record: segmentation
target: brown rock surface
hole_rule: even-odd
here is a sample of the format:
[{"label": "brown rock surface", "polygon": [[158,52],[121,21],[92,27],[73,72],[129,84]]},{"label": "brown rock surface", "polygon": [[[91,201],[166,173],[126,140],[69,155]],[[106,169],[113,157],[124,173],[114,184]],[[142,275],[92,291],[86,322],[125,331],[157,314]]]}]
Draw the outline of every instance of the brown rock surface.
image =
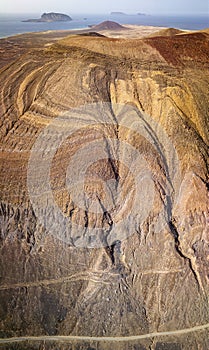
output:
[{"label": "brown rock surface", "polygon": [[[11,338],[7,343],[0,339],[2,349],[157,349],[208,349],[209,238],[208,225],[208,134],[209,35],[205,32],[168,37],[141,39],[118,39],[89,36],[69,36],[48,47],[32,43],[34,36],[28,35],[26,42],[31,42],[19,51],[20,55],[15,57],[13,51],[8,50],[0,70],[1,90],[0,167],[0,221],[1,225],[0,242],[0,338]],[[80,188],[77,179],[85,169],[83,191],[87,200],[82,208],[77,201]],[[102,246],[90,248],[93,243],[95,228]],[[95,212],[90,209],[93,200],[100,208]],[[60,230],[59,218],[64,218],[65,229]],[[77,187],[68,190],[72,181]],[[105,201],[106,194],[110,194],[111,200]],[[51,206],[51,199],[56,206],[56,212]],[[20,36],[15,43],[21,45]],[[4,50],[8,43],[4,39]],[[37,216],[42,212],[42,220]]]}]

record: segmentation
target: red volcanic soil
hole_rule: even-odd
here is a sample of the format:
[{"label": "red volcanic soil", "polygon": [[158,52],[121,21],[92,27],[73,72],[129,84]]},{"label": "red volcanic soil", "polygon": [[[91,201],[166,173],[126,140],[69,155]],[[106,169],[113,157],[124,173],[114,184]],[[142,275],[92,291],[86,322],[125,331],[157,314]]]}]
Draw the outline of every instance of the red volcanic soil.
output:
[{"label": "red volcanic soil", "polygon": [[185,34],[170,37],[166,36],[154,37],[143,40],[151,46],[157,49],[160,54],[164,57],[167,62],[176,65],[186,62],[194,60],[198,63],[199,62],[203,63],[207,63],[209,58],[209,35],[206,33],[197,32],[193,33]]}]

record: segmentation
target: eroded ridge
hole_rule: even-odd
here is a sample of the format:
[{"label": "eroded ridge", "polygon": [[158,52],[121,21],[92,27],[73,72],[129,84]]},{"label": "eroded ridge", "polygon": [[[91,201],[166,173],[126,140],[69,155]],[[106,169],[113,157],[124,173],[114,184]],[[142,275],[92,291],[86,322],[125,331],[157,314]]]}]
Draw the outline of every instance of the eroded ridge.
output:
[{"label": "eroded ridge", "polygon": [[[29,34],[4,42],[3,49],[8,45],[9,50],[5,51],[0,73],[1,86],[0,179],[0,303],[2,344],[18,342],[58,341],[61,350],[61,342],[88,342],[87,349],[90,342],[126,342],[143,339],[150,345],[154,339],[178,337],[178,343],[187,350],[208,347],[208,273],[209,265],[208,218],[208,136],[208,118],[209,46],[208,33],[180,33],[173,30],[159,32],[156,37],[130,39],[130,30],[127,38],[108,38],[108,33],[62,37],[62,33]],[[41,204],[42,221],[34,203]],[[22,334],[40,334],[40,337],[22,337]],[[36,160],[28,170],[33,151]]]}]

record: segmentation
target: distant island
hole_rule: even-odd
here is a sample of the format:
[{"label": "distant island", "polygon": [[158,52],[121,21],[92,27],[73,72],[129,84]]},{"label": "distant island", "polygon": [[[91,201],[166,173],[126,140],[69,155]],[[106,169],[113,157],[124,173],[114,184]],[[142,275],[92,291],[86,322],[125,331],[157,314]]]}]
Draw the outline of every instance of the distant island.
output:
[{"label": "distant island", "polygon": [[[111,12],[110,15],[120,15],[127,16],[130,15],[128,16],[132,15],[131,16],[135,14],[128,14],[123,12],[117,11],[115,12]],[[140,13],[140,12],[134,15],[146,16],[146,14],[144,13]]]},{"label": "distant island", "polygon": [[123,12],[119,12],[115,11],[117,12],[111,12],[110,15],[127,15],[127,14]]},{"label": "distant island", "polygon": [[65,14],[50,12],[52,13],[43,13],[41,17],[42,18],[36,19],[32,19],[24,20],[21,22],[59,22],[57,21],[61,22],[72,21],[72,18],[69,16]]}]

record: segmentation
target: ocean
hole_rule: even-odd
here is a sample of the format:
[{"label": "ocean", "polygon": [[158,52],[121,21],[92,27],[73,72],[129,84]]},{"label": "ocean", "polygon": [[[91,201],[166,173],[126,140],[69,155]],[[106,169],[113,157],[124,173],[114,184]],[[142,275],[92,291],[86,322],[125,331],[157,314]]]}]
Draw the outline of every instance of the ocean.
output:
[{"label": "ocean", "polygon": [[154,26],[160,26],[180,28],[180,29],[197,30],[203,29],[209,27],[209,16],[204,15],[200,16],[157,16],[145,15],[147,16],[139,15],[112,15],[108,14],[98,15],[78,15],[68,14],[74,19],[70,22],[37,23],[25,23],[20,21],[31,18],[39,18],[41,14],[6,15],[0,14],[0,38],[6,37],[18,34],[29,32],[35,32],[53,30],[63,30],[82,29],[87,27],[90,25],[94,25],[106,20],[110,20],[115,21],[121,24],[149,25]]}]

